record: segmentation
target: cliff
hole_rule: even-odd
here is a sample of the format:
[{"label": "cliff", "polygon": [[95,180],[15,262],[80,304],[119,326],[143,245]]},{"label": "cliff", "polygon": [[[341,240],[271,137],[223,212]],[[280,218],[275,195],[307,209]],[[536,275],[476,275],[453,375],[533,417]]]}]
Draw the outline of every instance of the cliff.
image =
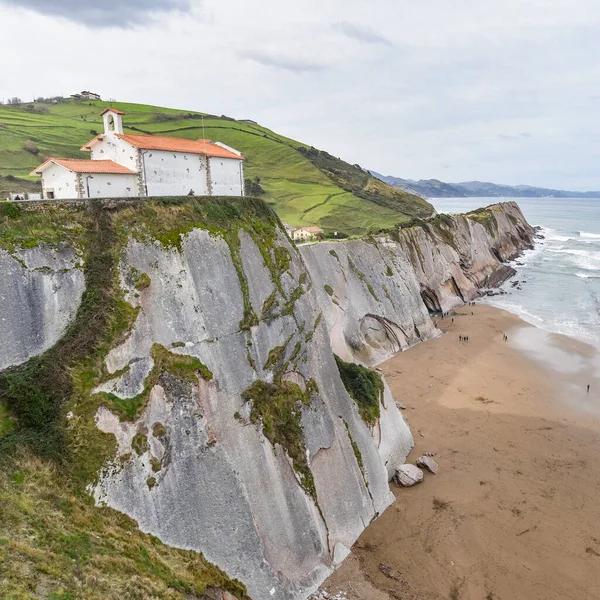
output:
[{"label": "cliff", "polygon": [[[532,244],[532,232],[515,204],[500,205],[468,217],[445,217],[367,239],[293,247],[267,205],[249,198],[102,203],[75,206],[45,223],[53,233],[9,237],[0,254],[5,274],[2,291],[8,318],[1,323],[10,345],[0,356],[0,398],[11,414],[14,429],[0,437],[0,451],[24,440],[42,453],[48,450],[38,439],[54,434],[52,452],[72,465],[72,480],[101,504],[126,514],[168,546],[200,552],[233,580],[240,580],[254,600],[306,598],[345,557],[358,536],[394,499],[388,485],[390,475],[412,447],[412,436],[387,388],[373,372],[363,372],[377,391],[369,407],[350,385],[346,390],[334,356],[371,365],[438,333],[427,310],[446,310],[474,297],[478,289],[509,274],[502,262]],[[2,228],[30,231],[23,223],[43,219],[33,206],[13,222],[5,218]],[[82,224],[87,236],[70,238],[69,247],[57,241],[72,230],[71,221]],[[48,405],[44,424],[31,418],[42,397]]]}]

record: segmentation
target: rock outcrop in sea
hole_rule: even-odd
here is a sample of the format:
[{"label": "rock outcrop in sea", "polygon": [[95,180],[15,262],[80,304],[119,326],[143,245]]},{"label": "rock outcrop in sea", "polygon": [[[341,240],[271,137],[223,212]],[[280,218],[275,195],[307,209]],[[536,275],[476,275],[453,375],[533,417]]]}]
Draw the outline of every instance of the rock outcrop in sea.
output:
[{"label": "rock outcrop in sea", "polygon": [[[321,243],[295,248],[269,208],[251,199],[182,200],[180,204],[107,203],[104,207],[115,231],[115,297],[130,313],[130,326],[114,337],[86,399],[69,403],[68,434],[77,436],[77,427],[90,427],[102,440],[101,468],[88,485],[97,505],[108,505],[135,519],[141,528],[170,545],[197,551],[247,587],[250,598],[306,599],[346,556],[363,529],[395,500],[388,483],[413,446],[411,433],[387,386],[382,385],[376,419],[367,419],[341,378],[333,355],[372,367],[395,353],[440,334],[430,317],[430,311],[447,311],[474,298],[482,287],[496,285],[512,273],[504,262],[532,244],[533,232],[515,203],[500,204],[470,216],[442,217],[366,239]],[[85,287],[80,260],[87,260],[85,241],[80,248],[46,245],[43,239],[33,250],[0,249],[4,278],[0,284],[5,316],[0,325],[4,346],[0,352],[0,370],[21,363],[55,345],[74,317]]]}]

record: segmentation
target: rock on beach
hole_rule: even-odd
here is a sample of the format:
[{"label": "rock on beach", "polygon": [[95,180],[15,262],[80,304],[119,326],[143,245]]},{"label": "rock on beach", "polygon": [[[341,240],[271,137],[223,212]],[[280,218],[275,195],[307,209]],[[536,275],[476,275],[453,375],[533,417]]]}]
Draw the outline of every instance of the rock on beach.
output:
[{"label": "rock on beach", "polygon": [[397,484],[403,487],[409,487],[421,482],[424,476],[423,471],[417,466],[410,464],[404,464],[396,468],[395,476],[395,480]]}]

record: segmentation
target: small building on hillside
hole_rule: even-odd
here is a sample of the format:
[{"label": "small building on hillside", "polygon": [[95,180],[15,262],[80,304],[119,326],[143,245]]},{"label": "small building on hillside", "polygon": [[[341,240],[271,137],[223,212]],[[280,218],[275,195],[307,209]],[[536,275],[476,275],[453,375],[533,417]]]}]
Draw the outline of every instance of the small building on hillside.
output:
[{"label": "small building on hillside", "polygon": [[221,143],[208,140],[196,140],[124,133],[123,126],[123,112],[113,108],[107,108],[102,113],[104,124],[104,133],[96,136],[80,149],[90,153],[90,160],[49,158],[30,174],[42,176],[43,198],[70,199],[198,195],[244,196],[243,156],[240,152]]},{"label": "small building on hillside", "polygon": [[71,98],[75,99],[96,100],[101,100],[101,99],[100,95],[90,91],[85,91],[85,90],[81,92],[80,93],[71,95]]},{"label": "small building on hillside", "polygon": [[320,227],[316,226],[310,226],[298,228],[293,231],[293,240],[296,241],[306,242],[315,239],[320,239],[324,232]]}]

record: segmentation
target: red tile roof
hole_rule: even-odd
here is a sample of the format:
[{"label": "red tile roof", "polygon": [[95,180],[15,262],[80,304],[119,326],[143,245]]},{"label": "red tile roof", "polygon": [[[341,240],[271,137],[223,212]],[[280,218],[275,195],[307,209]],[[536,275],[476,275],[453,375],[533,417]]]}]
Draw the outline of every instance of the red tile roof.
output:
[{"label": "red tile roof", "polygon": [[106,107],[100,114],[101,116],[105,114],[106,112],[111,111],[119,115],[124,115],[125,113],[115,108],[111,107]]},{"label": "red tile roof", "polygon": [[[181,138],[177,138],[136,134],[114,134],[119,138],[139,149],[187,153],[194,154],[205,154],[210,157],[214,157],[231,158],[245,161],[244,157],[228,150],[209,140],[189,140]],[[93,144],[104,139],[105,134],[99,134],[80,148],[81,151],[90,151]]]},{"label": "red tile roof", "polygon": [[43,169],[51,162],[64,167],[73,172],[78,173],[125,174],[136,174],[135,172],[110,160],[92,160],[70,159],[50,157],[30,174],[33,175],[40,174]]},{"label": "red tile roof", "polygon": [[310,233],[319,233],[323,232],[323,229],[317,226],[309,226],[305,227],[301,227],[296,230],[299,231],[306,231]]},{"label": "red tile roof", "polygon": [[125,141],[136,148],[151,150],[188,153],[193,154],[205,154],[210,157],[218,157],[244,160],[243,157],[229,150],[220,146],[209,140],[190,140],[179,138],[131,134],[114,134],[119,138]]}]

